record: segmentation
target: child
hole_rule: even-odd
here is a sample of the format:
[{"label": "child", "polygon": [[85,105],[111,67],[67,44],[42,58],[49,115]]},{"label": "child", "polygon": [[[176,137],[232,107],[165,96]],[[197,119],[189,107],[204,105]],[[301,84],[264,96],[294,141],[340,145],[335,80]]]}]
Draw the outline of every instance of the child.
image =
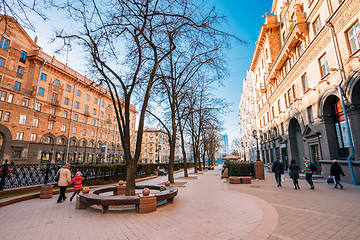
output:
[{"label": "child", "polygon": [[82,182],[84,179],[85,178],[81,177],[81,172],[77,172],[76,175],[69,184],[70,185],[74,184],[74,192],[71,197],[70,200],[71,202],[73,198],[74,198],[76,194],[79,194],[82,188]]}]

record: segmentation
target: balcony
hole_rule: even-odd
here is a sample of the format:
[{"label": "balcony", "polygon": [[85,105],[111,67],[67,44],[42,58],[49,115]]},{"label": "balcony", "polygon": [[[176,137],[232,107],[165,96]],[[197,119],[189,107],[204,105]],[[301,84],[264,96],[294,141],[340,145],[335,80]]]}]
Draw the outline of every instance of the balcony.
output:
[{"label": "balcony", "polygon": [[87,111],[85,111],[84,114],[85,116],[89,117],[90,115],[91,114]]},{"label": "balcony", "polygon": [[55,106],[59,106],[60,104],[58,100],[51,100],[51,105]]},{"label": "balcony", "polygon": [[260,92],[262,93],[266,93],[267,91],[266,87],[264,83],[261,83],[260,86]]},{"label": "balcony", "polygon": [[56,121],[56,116],[52,115],[49,115],[49,116],[48,120],[50,121],[54,121],[52,122]]},{"label": "balcony", "polygon": [[107,119],[106,122],[107,123],[111,124],[111,119]]},{"label": "balcony", "polygon": [[23,78],[23,74],[17,73],[16,76],[17,78],[22,79]]}]

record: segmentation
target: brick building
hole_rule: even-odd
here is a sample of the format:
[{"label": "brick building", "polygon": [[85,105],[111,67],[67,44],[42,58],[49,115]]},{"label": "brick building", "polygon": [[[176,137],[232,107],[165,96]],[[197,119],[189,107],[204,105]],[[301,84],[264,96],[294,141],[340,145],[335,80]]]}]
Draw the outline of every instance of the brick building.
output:
[{"label": "brick building", "polygon": [[[266,15],[265,23],[261,28],[249,71],[255,82],[255,105],[257,120],[257,128],[260,138],[262,160],[266,163],[273,162],[278,155],[287,167],[291,158],[295,158],[299,164],[304,164],[302,159],[305,155],[318,166],[318,172],[325,176],[329,175],[329,167],[332,159],[338,158],[346,174],[345,180],[351,182],[351,176],[347,158],[351,152],[351,143],[341,101],[343,97],[352,133],[355,152],[360,152],[360,129],[357,125],[360,119],[360,87],[359,76],[360,64],[359,60],[360,38],[359,20],[360,16],[360,1],[351,0],[274,0],[270,13]],[[357,184],[360,180],[360,155],[356,154],[352,162]],[[342,89],[340,93],[338,86]]]},{"label": "brick building", "polygon": [[[168,163],[170,155],[170,146],[168,140],[168,136],[166,132],[162,130],[154,128],[146,127],[143,131],[143,135],[141,153],[139,163]],[[176,147],[175,154],[175,161],[179,161],[178,147]]]},{"label": "brick building", "polygon": [[[0,25],[1,38],[0,45],[0,160],[7,159],[16,163],[63,162],[102,162],[121,161],[122,149],[111,98],[104,87],[98,86],[90,80],[42,51],[40,47],[31,39],[20,25],[12,17],[7,17],[7,29],[3,16]],[[135,117],[136,111],[134,106],[131,106],[131,135],[135,138]],[[134,144],[134,138],[130,141]]]}]

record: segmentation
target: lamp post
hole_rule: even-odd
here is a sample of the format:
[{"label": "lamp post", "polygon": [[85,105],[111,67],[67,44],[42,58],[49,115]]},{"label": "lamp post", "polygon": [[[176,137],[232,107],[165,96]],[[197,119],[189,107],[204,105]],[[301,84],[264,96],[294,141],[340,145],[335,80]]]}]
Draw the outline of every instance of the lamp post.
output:
[{"label": "lamp post", "polygon": [[257,133],[257,130],[253,130],[253,137],[254,137],[256,141],[257,151],[257,157],[256,161],[261,161],[260,159],[260,155],[258,141],[259,137]]}]

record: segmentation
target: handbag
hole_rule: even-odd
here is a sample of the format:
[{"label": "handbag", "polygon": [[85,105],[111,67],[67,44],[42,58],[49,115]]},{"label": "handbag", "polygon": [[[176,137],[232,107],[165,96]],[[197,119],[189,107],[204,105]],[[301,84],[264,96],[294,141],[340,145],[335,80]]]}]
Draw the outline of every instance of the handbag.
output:
[{"label": "handbag", "polygon": [[329,176],[327,180],[328,185],[329,184],[334,183],[334,178],[331,176]]},{"label": "handbag", "polygon": [[60,171],[59,169],[55,177],[55,182],[58,182],[59,180],[60,175]]}]

